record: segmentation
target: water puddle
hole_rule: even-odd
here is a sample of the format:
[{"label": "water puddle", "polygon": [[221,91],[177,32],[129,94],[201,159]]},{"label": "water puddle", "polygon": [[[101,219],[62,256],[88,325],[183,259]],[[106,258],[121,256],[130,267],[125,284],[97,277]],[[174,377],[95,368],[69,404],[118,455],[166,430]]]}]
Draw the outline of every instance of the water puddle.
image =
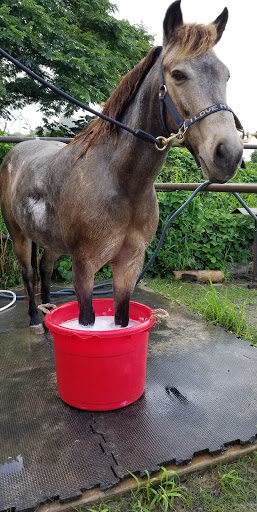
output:
[{"label": "water puddle", "polygon": [[0,475],[14,474],[20,472],[24,469],[23,461],[23,457],[19,454],[14,460],[12,457],[8,457],[7,462],[1,465],[0,466]]}]

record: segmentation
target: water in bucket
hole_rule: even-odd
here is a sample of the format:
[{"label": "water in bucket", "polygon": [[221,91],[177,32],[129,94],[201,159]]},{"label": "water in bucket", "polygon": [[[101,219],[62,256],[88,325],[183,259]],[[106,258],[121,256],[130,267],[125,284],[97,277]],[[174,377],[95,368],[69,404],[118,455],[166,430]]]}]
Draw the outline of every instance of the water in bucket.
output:
[{"label": "water in bucket", "polygon": [[[113,316],[96,316],[94,326],[86,326],[79,324],[78,318],[74,318],[74,319],[63,322],[60,325],[65,328],[76,330],[95,331],[105,331],[116,330],[121,329],[121,326],[115,324]],[[140,322],[136,320],[130,319],[127,328],[129,328],[140,324]]]}]

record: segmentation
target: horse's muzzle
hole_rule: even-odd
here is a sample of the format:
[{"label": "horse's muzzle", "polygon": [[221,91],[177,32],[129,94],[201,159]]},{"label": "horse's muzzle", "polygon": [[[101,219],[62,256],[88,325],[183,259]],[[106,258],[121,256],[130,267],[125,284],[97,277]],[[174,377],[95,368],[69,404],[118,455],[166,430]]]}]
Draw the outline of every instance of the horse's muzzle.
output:
[{"label": "horse's muzzle", "polygon": [[227,141],[222,141],[217,144],[214,150],[213,155],[213,161],[216,166],[224,172],[227,171],[228,175],[233,174],[237,168],[240,164],[242,159],[243,149],[242,147],[238,148],[235,148],[234,145]]}]

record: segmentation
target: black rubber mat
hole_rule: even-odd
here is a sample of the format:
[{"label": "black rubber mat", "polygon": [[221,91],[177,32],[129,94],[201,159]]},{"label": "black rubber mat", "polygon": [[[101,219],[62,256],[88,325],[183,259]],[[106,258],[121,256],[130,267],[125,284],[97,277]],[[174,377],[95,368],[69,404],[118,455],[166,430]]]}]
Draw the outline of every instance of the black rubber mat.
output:
[{"label": "black rubber mat", "polygon": [[[161,465],[172,462],[179,464],[188,462],[197,454],[208,452],[215,454],[236,443],[250,443],[256,438],[257,410],[257,351],[248,343],[214,326],[208,326],[198,317],[179,308],[170,310],[171,317],[166,325],[153,329],[150,336],[145,393],[137,402],[126,408],[111,412],[93,413],[74,409],[62,402],[57,393],[53,348],[50,335],[30,337],[27,326],[26,304],[18,303],[15,307],[0,314],[0,436],[0,510],[31,510],[51,500],[71,501],[79,497],[84,490],[99,486],[103,489],[114,486],[128,475],[128,470],[138,474],[146,470],[157,470]],[[154,307],[167,307],[167,303],[154,294],[137,289],[134,299]]]}]

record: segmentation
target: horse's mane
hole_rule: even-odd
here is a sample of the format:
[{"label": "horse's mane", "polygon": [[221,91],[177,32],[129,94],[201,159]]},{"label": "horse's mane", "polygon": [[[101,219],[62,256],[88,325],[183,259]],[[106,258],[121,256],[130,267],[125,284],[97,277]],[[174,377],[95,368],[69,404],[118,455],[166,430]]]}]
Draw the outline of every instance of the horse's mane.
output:
[{"label": "horse's mane", "polygon": [[[141,83],[156,61],[161,52],[162,47],[155,47],[141,60],[138,65],[125,75],[121,82],[104,105],[102,113],[116,120],[120,120],[121,117],[128,105],[135,95]],[[75,137],[71,143],[77,146],[83,145],[81,152],[78,157],[82,156],[87,150],[91,146],[95,145],[103,136],[117,133],[117,127],[105,120],[99,118],[93,120]]]},{"label": "horse's mane", "polygon": [[216,42],[217,38],[217,32],[216,25],[213,23],[206,25],[193,23],[191,24],[184,24],[180,27],[176,33],[176,40],[178,44],[176,48],[177,50],[177,54],[176,56],[180,59],[191,58],[196,57],[212,49]]},{"label": "horse's mane", "polygon": [[[138,65],[125,75],[121,82],[104,105],[102,113],[116,120],[120,120],[122,115],[130,102],[134,97],[141,83],[156,61],[162,51],[162,47],[155,47],[140,61]],[[200,24],[183,24],[176,32],[176,55],[179,59],[192,58],[200,55],[211,49],[215,44],[217,37],[217,32],[215,24],[204,25]],[[106,135],[109,137],[113,134],[117,136],[117,126],[99,118],[93,120],[75,137],[71,143],[77,147],[83,145],[81,151],[76,160],[86,152],[88,148],[98,143],[100,139]]]}]

